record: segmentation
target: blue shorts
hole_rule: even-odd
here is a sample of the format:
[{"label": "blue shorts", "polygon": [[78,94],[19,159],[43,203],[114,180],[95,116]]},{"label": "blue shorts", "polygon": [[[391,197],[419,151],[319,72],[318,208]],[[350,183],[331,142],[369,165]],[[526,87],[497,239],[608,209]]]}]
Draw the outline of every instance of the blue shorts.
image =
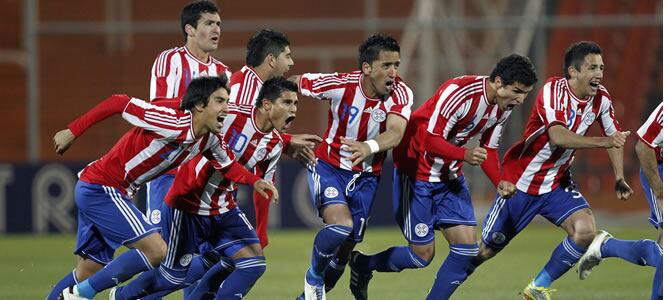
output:
[{"label": "blue shorts", "polygon": [[154,232],[158,232],[160,229],[147,222],[144,216],[123,193],[114,188],[97,184],[93,184],[78,180],[75,189],[75,200],[78,210],[78,222],[76,248],[74,253],[105,265],[113,260],[114,251],[119,247],[137,241]]},{"label": "blue shorts", "polygon": [[[644,191],[649,204],[650,210],[649,222],[656,228],[662,228],[663,222],[662,214],[662,210],[657,206],[656,202],[656,198],[650,187],[648,182],[641,168],[640,173],[640,181]],[[659,174],[662,179],[662,162],[658,162],[658,168]]]},{"label": "blue shorts", "polygon": [[337,168],[319,159],[315,167],[309,166],[307,179],[311,194],[312,203],[319,212],[326,205],[337,204],[342,204],[347,205],[351,212],[353,224],[353,230],[348,239],[358,243],[362,241],[374,200],[380,177],[370,173],[364,173],[354,172]]},{"label": "blue shorts", "polygon": [[173,183],[175,176],[174,174],[164,174],[155,178],[147,183],[146,200],[146,216],[152,224],[158,225],[161,220],[161,207],[166,195]]},{"label": "blue shorts", "polygon": [[395,218],[408,242],[412,244],[423,245],[432,242],[434,238],[434,229],[444,226],[455,225],[468,225],[473,226],[477,225],[469,191],[467,187],[465,178],[461,176],[447,182],[429,182],[418,180],[402,174],[395,169],[393,181],[393,201]]},{"label": "blue shorts", "polygon": [[498,194],[484,221],[481,238],[486,245],[496,249],[502,249],[533,220],[536,215],[540,215],[544,217],[553,224],[558,226],[573,213],[582,209],[589,208],[589,205],[584,197],[580,193],[575,185],[567,187],[558,187],[553,191],[540,195],[530,195],[521,191],[517,191],[515,195],[509,199],[504,199],[498,196]]},{"label": "blue shorts", "polygon": [[254,228],[243,213],[238,207],[219,215],[205,216],[190,214],[163,204],[161,208],[163,217],[161,224],[163,238],[168,244],[167,256],[161,265],[174,270],[183,270],[187,269],[194,255],[200,253],[200,245],[204,243],[215,246],[216,251],[223,255],[231,257],[240,249],[251,244],[259,244],[259,239]]}]

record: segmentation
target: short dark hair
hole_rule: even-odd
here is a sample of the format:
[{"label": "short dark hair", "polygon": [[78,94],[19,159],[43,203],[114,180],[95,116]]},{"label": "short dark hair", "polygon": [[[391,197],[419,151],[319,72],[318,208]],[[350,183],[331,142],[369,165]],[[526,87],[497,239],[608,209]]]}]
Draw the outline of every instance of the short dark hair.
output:
[{"label": "short dark hair", "polygon": [[379,34],[375,34],[366,39],[360,46],[359,49],[358,66],[361,71],[363,63],[372,64],[373,61],[377,60],[379,55],[380,51],[400,52],[400,47],[397,41],[393,37],[380,33]]},{"label": "short dark hair", "polygon": [[570,79],[570,76],[568,72],[568,67],[572,66],[576,68],[576,70],[580,71],[580,68],[584,61],[584,58],[589,54],[602,54],[603,52],[599,45],[594,42],[590,41],[581,41],[571,45],[566,51],[564,59],[564,64],[563,69],[565,78]]},{"label": "short dark hair", "polygon": [[284,91],[298,92],[297,84],[282,77],[276,77],[265,81],[260,91],[255,103],[255,107],[261,107],[263,99],[267,99],[274,103],[281,95]]},{"label": "short dark hair", "polygon": [[184,37],[187,41],[187,34],[185,30],[185,25],[190,25],[196,29],[198,21],[203,13],[218,13],[219,10],[215,3],[207,0],[195,0],[190,3],[183,8],[181,14],[181,29],[184,35]]},{"label": "short dark hair", "polygon": [[529,58],[527,57],[516,54],[511,54],[499,60],[490,75],[490,79],[493,80],[498,76],[504,85],[510,85],[516,82],[523,84],[528,87],[534,85],[537,81],[537,75],[533,64]]},{"label": "short dark hair", "polygon": [[221,74],[220,76],[213,76],[211,77],[207,76],[196,78],[189,83],[184,95],[182,98],[180,105],[180,109],[185,110],[189,110],[198,104],[203,103],[205,107],[208,103],[209,97],[216,91],[222,87],[229,93],[230,91],[227,85],[229,80],[225,74]]},{"label": "short dark hair", "polygon": [[272,54],[277,58],[285,49],[290,43],[287,36],[280,32],[269,29],[262,29],[253,36],[247,43],[246,64],[252,67],[256,67],[262,64],[267,55]]}]

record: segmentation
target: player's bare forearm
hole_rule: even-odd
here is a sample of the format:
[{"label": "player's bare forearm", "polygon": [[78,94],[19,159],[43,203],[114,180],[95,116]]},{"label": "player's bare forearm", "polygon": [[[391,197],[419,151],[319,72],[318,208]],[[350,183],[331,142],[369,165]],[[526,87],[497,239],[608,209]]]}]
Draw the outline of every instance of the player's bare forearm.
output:
[{"label": "player's bare forearm", "polygon": [[623,153],[623,148],[609,148],[611,149],[606,149],[610,158],[611,163],[612,165],[616,180],[623,179],[624,179]]},{"label": "player's bare forearm", "polygon": [[387,122],[386,131],[379,135],[374,139],[378,144],[379,148],[379,152],[386,151],[395,147],[399,144],[403,137],[406,127],[407,123],[406,119],[394,114],[389,114],[387,118]]},{"label": "player's bare forearm", "polygon": [[662,179],[659,173],[658,168],[655,151],[641,140],[636,143],[635,150],[638,157],[640,164],[640,166],[654,194],[662,197],[663,187]]},{"label": "player's bare forearm", "polygon": [[562,125],[553,125],[547,130],[551,145],[563,148],[576,149],[601,148],[613,148],[611,147],[619,148],[623,147],[626,137],[631,133],[627,132],[618,132],[609,137],[592,137],[582,136],[572,132]]}]

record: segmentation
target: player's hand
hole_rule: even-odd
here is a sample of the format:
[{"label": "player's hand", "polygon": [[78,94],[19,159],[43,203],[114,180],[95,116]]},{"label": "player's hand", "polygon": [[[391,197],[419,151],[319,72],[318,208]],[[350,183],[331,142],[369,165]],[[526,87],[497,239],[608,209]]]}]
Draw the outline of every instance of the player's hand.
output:
[{"label": "player's hand", "polygon": [[623,200],[628,200],[630,197],[634,192],[624,179],[618,179],[615,184],[615,188],[616,194],[618,199]]},{"label": "player's hand", "polygon": [[267,199],[271,199],[272,202],[277,203],[278,203],[278,192],[274,185],[269,182],[265,180],[258,180],[253,183],[253,187],[263,198]]},{"label": "player's hand", "polygon": [[624,146],[626,139],[630,134],[630,131],[619,132],[619,131],[612,135],[612,136],[608,137],[608,147],[606,148],[621,148]]},{"label": "player's hand", "polygon": [[501,180],[498,185],[497,188],[497,193],[503,198],[507,199],[513,196],[516,191],[516,186],[512,183],[507,181]]},{"label": "player's hand", "polygon": [[479,165],[485,160],[487,156],[487,150],[481,147],[474,147],[476,148],[468,149],[466,150],[464,160],[468,163],[475,166]]},{"label": "player's hand", "polygon": [[55,149],[58,154],[62,155],[72,144],[76,137],[74,135],[71,131],[70,129],[65,129],[56,133],[53,138],[54,146]]},{"label": "player's hand", "polygon": [[305,165],[315,165],[316,161],[316,157],[314,153],[314,149],[316,145],[322,141],[321,137],[311,134],[296,134],[292,136],[290,142],[287,146],[287,154],[294,159],[298,160],[300,162]]},{"label": "player's hand", "polygon": [[352,162],[352,167],[358,164],[371,154],[371,150],[369,145],[363,142],[356,141],[350,139],[342,138],[341,141],[343,145],[341,148],[345,151],[351,152],[351,155],[346,159]]}]

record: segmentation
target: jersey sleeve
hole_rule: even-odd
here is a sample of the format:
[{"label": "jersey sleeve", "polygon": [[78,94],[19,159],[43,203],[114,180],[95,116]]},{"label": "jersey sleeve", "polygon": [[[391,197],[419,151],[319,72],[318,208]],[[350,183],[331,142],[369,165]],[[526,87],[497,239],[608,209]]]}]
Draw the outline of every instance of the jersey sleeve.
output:
[{"label": "jersey sleeve", "polygon": [[342,98],[344,89],[342,87],[346,81],[343,77],[343,74],[333,73],[324,74],[320,73],[306,73],[301,75],[299,89],[302,95],[312,97],[321,100],[328,100]]},{"label": "jersey sleeve", "polygon": [[566,91],[559,85],[567,83],[559,83],[562,81],[551,81],[544,85],[542,90],[538,95],[535,106],[537,109],[538,113],[546,128],[558,124],[565,126],[567,126],[568,95],[563,95]]},{"label": "jersey sleeve", "polygon": [[663,103],[660,103],[641,127],[637,130],[636,134],[644,143],[653,148],[657,148],[662,147],[663,136],[662,132],[663,128]]},{"label": "jersey sleeve", "polygon": [[612,103],[610,99],[607,95],[603,95],[601,101],[601,110],[599,116],[597,120],[601,128],[604,132],[606,136],[611,136],[617,132],[621,130],[621,128],[618,121],[617,121]]},{"label": "jersey sleeve", "polygon": [[456,101],[452,99],[455,95],[460,87],[455,84],[451,84],[444,88],[438,98],[436,108],[431,114],[427,128],[427,132],[430,134],[441,136],[447,139],[450,132],[455,125],[466,116],[471,107],[472,103],[471,101]]},{"label": "jersey sleeve", "polygon": [[[158,105],[152,104],[136,98],[132,98],[127,105],[122,113],[122,118],[134,126],[150,131],[154,132],[164,137],[177,136],[190,127],[190,115],[168,106]],[[173,101],[168,104],[176,103]]]},{"label": "jersey sleeve", "polygon": [[177,84],[180,79],[179,72],[180,66],[180,62],[178,55],[174,55],[176,48],[162,52],[155,60],[152,68],[150,90],[150,100],[158,98],[171,98],[176,97],[177,90]]},{"label": "jersey sleeve", "polygon": [[[82,134],[89,128],[112,115],[122,113],[133,98],[126,95],[112,95],[112,96],[104,100],[83,115],[73,121],[67,126],[76,138]],[[144,101],[136,99],[139,101]]]},{"label": "jersey sleeve", "polygon": [[410,119],[411,111],[413,103],[413,93],[411,89],[402,81],[395,82],[395,86],[391,95],[393,105],[389,109],[388,114],[395,114],[400,116],[408,121]]}]

